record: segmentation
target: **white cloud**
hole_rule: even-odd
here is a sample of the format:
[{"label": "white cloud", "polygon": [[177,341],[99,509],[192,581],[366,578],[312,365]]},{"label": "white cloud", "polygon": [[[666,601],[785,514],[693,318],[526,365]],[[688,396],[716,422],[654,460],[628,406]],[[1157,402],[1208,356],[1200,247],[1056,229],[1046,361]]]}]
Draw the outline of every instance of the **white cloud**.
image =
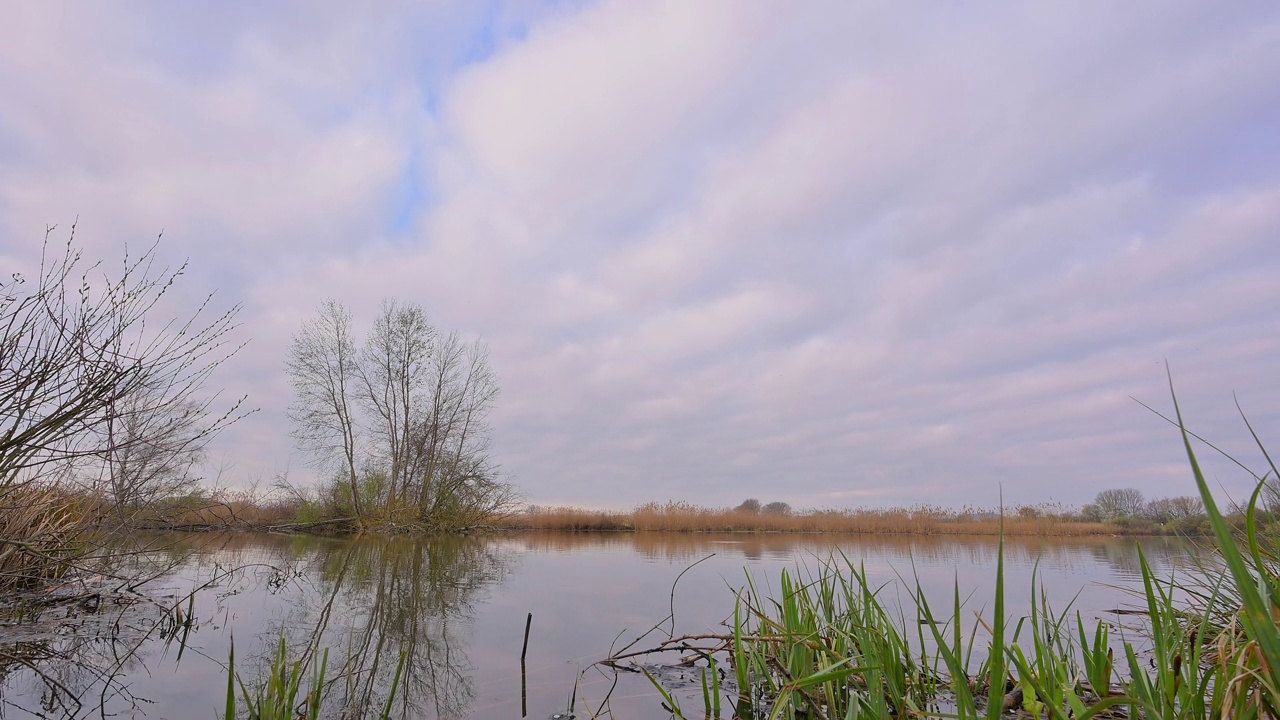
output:
[{"label": "white cloud", "polygon": [[[0,232],[37,241],[42,226],[81,214],[83,237],[105,252],[165,228],[174,256],[193,255],[190,296],[220,285],[228,301],[243,300],[251,348],[229,365],[223,381],[265,409],[223,439],[243,475],[266,474],[288,463],[282,359],[290,335],[323,296],[341,297],[366,316],[385,295],[420,302],[440,325],[486,337],[505,390],[495,415],[497,455],[536,501],[617,504],[672,498],[728,504],[754,494],[804,503],[994,503],[1000,481],[1011,501],[1082,501],[1106,486],[1137,485],[1152,495],[1183,479],[1170,430],[1127,398],[1164,402],[1164,358],[1206,434],[1246,454],[1227,394],[1237,388],[1263,425],[1275,427],[1280,398],[1269,379],[1278,348],[1280,191],[1273,123],[1280,115],[1280,15],[1264,4],[1231,14],[1211,3],[988,7],[599,2],[580,6],[398,7],[379,15],[330,6],[203,15],[25,6],[0,33],[0,145]],[[31,249],[4,245],[0,256],[19,263]],[[1221,466],[1223,483],[1239,492],[1240,479]]]}]

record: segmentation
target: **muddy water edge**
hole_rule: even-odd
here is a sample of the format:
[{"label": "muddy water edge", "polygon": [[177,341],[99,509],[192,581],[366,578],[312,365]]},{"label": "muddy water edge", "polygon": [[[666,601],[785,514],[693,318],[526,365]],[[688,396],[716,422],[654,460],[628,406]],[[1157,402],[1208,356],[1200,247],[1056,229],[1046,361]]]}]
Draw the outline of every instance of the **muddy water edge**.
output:
[{"label": "muddy water edge", "polygon": [[[226,700],[228,658],[234,638],[236,671],[249,687],[263,675],[282,637],[293,659],[328,652],[323,714],[382,707],[399,669],[392,716],[432,718],[549,718],[572,707],[581,718],[606,701],[616,718],[664,717],[656,690],[641,676],[591,665],[655,627],[640,647],[674,634],[720,633],[749,572],[759,590],[770,588],[783,568],[814,568],[836,553],[862,564],[890,605],[906,598],[906,581],[941,599],[949,599],[957,582],[972,612],[990,604],[998,541],[990,537],[522,533],[483,537],[339,539],[259,534],[139,535],[124,545],[131,549],[107,574],[151,579],[136,586],[100,575],[69,581],[44,601],[11,604],[0,616],[0,659],[3,717],[141,717],[189,720],[221,717]],[[1185,541],[1162,538],[1008,538],[1005,549],[1006,603],[1014,618],[1030,610],[1032,572],[1055,605],[1079,610],[1084,618],[1123,622],[1113,611],[1137,604],[1127,590],[1140,586],[1138,544],[1161,577],[1190,567],[1197,550]],[[677,669],[664,675],[700,708],[700,690]],[[532,614],[523,678],[520,659],[528,614]]]}]

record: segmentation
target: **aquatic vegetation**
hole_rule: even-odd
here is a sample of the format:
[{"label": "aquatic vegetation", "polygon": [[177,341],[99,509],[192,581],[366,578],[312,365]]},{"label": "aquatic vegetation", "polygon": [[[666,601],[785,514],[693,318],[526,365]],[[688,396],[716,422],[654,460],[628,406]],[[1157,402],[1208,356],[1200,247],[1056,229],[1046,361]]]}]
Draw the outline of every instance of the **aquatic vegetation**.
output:
[{"label": "aquatic vegetation", "polygon": [[[251,690],[235,671],[235,649],[232,641],[228,660],[226,702],[223,714],[224,720],[237,719],[237,688],[246,708],[248,720],[315,720],[320,717],[327,680],[329,653],[327,648],[322,652],[318,664],[312,654],[305,652],[296,660],[292,659],[285,638],[281,637],[265,677],[259,679]],[[356,717],[374,717],[384,720],[392,717],[392,711],[407,656],[401,654],[385,703],[379,708],[362,706]],[[304,695],[300,695],[304,676],[309,670],[311,678]]]},{"label": "aquatic vegetation", "polygon": [[[232,640],[228,663],[228,676],[226,704],[223,716],[225,720],[234,720],[237,716],[236,692],[238,688],[248,710],[247,715],[250,720],[288,720],[296,716],[310,720],[314,720],[319,717],[329,653],[326,648],[318,666],[307,656],[291,662],[285,638],[281,637],[274,657],[268,669],[267,677],[259,681],[252,693],[235,671],[235,648]],[[311,666],[311,681],[304,697],[298,698],[305,666]]]},{"label": "aquatic vegetation", "polygon": [[722,696],[732,698],[735,718],[988,718],[1023,716],[1052,718],[1139,717],[1167,720],[1280,717],[1280,587],[1275,540],[1258,523],[1260,500],[1279,471],[1250,425],[1249,429],[1270,466],[1243,511],[1244,529],[1234,527],[1212,496],[1180,413],[1176,419],[1222,566],[1222,573],[1167,580],[1156,577],[1145,557],[1140,557],[1142,611],[1136,635],[1114,633],[1112,624],[1051,607],[1041,582],[1033,575],[1031,612],[1017,620],[1007,617],[1002,539],[990,615],[978,614],[966,629],[959,585],[941,614],[916,584],[899,606],[881,597],[885,588],[871,585],[865,570],[845,556],[833,557],[813,571],[781,572],[777,592],[761,592],[750,575],[740,593],[726,632],[670,637],[645,650],[626,647],[601,663],[612,668],[640,670],[658,690],[665,708],[678,718],[686,717],[678,693],[670,691],[656,666],[637,665],[638,659],[683,654],[683,665],[700,668],[704,715],[720,718]]}]

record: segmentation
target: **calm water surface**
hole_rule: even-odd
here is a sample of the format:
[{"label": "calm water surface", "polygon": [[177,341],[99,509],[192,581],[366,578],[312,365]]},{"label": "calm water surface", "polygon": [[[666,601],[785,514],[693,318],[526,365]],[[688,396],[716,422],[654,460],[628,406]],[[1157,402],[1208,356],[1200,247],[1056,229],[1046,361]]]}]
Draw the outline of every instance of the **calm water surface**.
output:
[{"label": "calm water surface", "polygon": [[[228,656],[234,636],[237,669],[248,682],[257,677],[282,637],[296,653],[309,646],[329,649],[329,690],[325,704],[335,717],[345,702],[381,706],[402,655],[406,657],[394,717],[497,719],[522,716],[520,653],[527,614],[533,615],[528,648],[525,701],[528,717],[541,719],[566,710],[576,683],[578,716],[608,697],[616,718],[664,717],[648,682],[626,674],[615,688],[613,675],[588,668],[675,612],[673,620],[636,647],[655,645],[667,633],[719,632],[749,572],[759,588],[775,587],[781,568],[815,567],[838,552],[864,565],[872,581],[885,584],[884,598],[905,597],[900,578],[918,578],[927,595],[948,608],[955,583],[967,599],[966,612],[991,606],[997,551],[995,538],[863,537],[716,535],[599,535],[532,533],[483,538],[405,539],[335,539],[266,535],[147,537],[151,552],[128,560],[156,578],[135,590],[99,583],[103,600],[65,604],[7,616],[0,624],[3,717],[141,717],[183,720],[216,718],[225,703]],[[1119,538],[1077,540],[1014,538],[1006,541],[1007,603],[1015,617],[1029,609],[1031,574],[1036,571],[1057,608],[1070,602],[1089,619],[1135,602],[1125,589],[1139,585],[1138,542]],[[1193,550],[1181,541],[1147,538],[1141,545],[1159,576],[1189,565]],[[183,643],[182,623],[188,606],[195,611]]]}]

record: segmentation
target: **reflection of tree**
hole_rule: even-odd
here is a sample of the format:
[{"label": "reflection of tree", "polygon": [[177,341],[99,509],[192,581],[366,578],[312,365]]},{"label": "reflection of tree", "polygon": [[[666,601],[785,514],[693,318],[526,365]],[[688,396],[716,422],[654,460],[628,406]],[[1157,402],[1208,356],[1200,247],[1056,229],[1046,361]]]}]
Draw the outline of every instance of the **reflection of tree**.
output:
[{"label": "reflection of tree", "polygon": [[507,574],[512,556],[494,544],[463,536],[427,539],[365,538],[351,541],[350,545],[326,547],[314,556],[317,572],[328,589],[286,625],[296,629],[314,628],[318,631],[306,641],[313,652],[324,646],[330,649],[326,710],[340,710],[342,717],[361,717],[384,704],[401,658],[405,658],[395,701],[399,709],[392,716],[456,718],[464,716],[475,695],[470,661],[466,653],[472,608],[482,590]]},{"label": "reflection of tree", "polygon": [[1150,537],[1135,541],[1100,543],[1091,546],[1092,555],[1101,564],[1108,565],[1120,578],[1141,578],[1141,558],[1143,555],[1158,577],[1166,575],[1165,568],[1172,570],[1194,570],[1200,558],[1207,553],[1198,552],[1194,542],[1176,538]]},{"label": "reflection of tree", "polygon": [[[221,626],[237,605],[229,599],[276,596],[285,602],[287,615],[272,627],[241,626],[236,634],[237,670],[247,684],[262,676],[268,653],[285,632],[295,660],[329,648],[324,714],[345,717],[380,715],[402,654],[406,658],[392,717],[463,717],[476,697],[469,654],[472,608],[486,588],[503,578],[517,554],[502,543],[463,537],[419,539],[362,538],[335,540],[312,537],[166,534],[133,536],[93,559],[94,581],[87,585],[64,577],[61,588],[0,604],[0,718],[9,710],[20,716],[54,717],[123,716],[148,708],[149,699],[132,695],[138,677],[186,658],[222,664],[227,648],[204,643],[228,636],[191,635],[192,645],[183,645],[193,628]],[[123,578],[165,578],[175,569],[200,583],[194,616],[182,596],[121,584]],[[260,640],[241,644],[246,630]],[[172,579],[157,582],[171,591]]]},{"label": "reflection of tree", "polygon": [[1096,561],[1100,564],[1108,566],[1122,577],[1138,577],[1141,572],[1141,562],[1137,543],[1107,543],[1093,546],[1091,552]]},{"label": "reflection of tree", "polygon": [[[588,547],[604,550],[630,551],[649,559],[688,561],[715,552],[738,554],[753,560],[790,560],[794,558],[827,557],[835,547],[848,556],[882,558],[891,565],[909,567],[913,561],[928,565],[948,566],[995,563],[1001,540],[996,536],[974,536],[894,534],[835,535],[829,534],[675,533],[594,534],[547,532],[532,532],[517,536],[511,543],[522,550],[536,552],[564,552]],[[1067,565],[1082,552],[1089,553],[1126,574],[1131,560],[1136,569],[1136,548],[1133,540],[1104,537],[1060,537],[1012,536],[1004,539],[1005,557],[1018,564],[1031,564],[1039,561]],[[1181,548],[1183,544],[1160,538],[1144,538],[1142,543],[1150,558],[1170,555],[1170,548]],[[1117,563],[1110,563],[1107,558],[1115,555]]]}]

